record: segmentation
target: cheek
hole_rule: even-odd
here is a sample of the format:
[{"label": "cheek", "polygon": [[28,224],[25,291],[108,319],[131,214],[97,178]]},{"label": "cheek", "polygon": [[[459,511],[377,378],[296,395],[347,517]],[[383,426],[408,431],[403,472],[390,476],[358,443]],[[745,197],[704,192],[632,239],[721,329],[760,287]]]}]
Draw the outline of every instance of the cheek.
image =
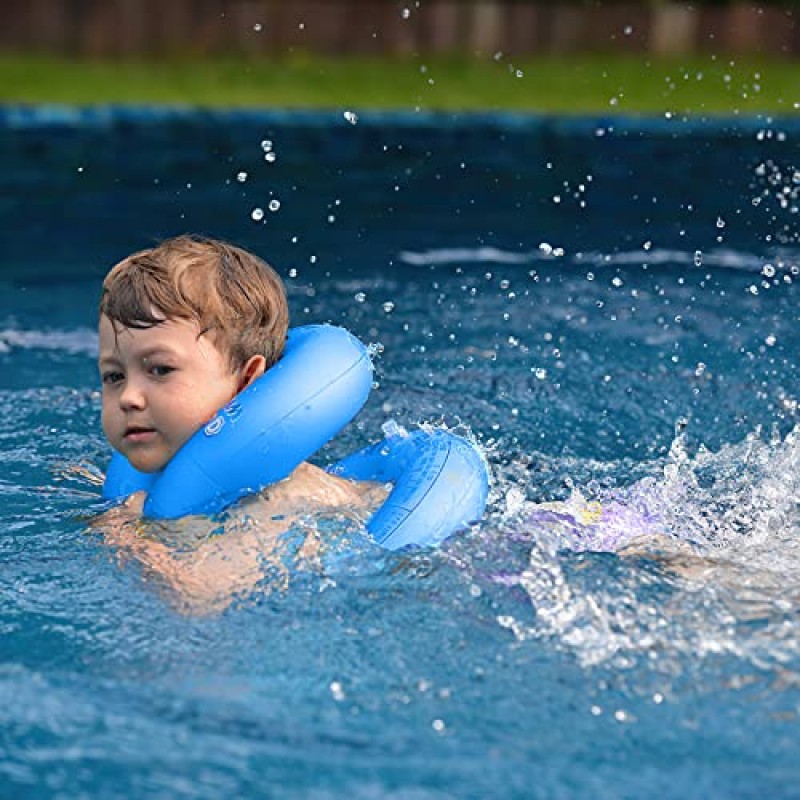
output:
[{"label": "cheek", "polygon": [[101,426],[105,435],[110,438],[111,433],[113,432],[114,424],[114,418],[110,404],[104,400],[101,409]]},{"label": "cheek", "polygon": [[204,424],[209,421],[237,395],[235,383],[229,385],[216,386],[214,391],[207,391],[203,397],[199,398],[194,408],[194,414],[195,418]]}]

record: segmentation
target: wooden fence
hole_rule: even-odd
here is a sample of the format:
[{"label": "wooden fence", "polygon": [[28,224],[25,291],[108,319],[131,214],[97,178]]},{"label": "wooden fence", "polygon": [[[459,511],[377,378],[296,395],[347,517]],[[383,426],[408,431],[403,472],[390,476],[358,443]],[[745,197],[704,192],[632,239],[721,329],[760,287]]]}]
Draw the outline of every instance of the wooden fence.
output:
[{"label": "wooden fence", "polygon": [[484,57],[500,52],[512,56],[582,52],[648,52],[660,55],[678,55],[699,52],[768,54],[791,57],[800,54],[800,36],[792,7],[743,4],[702,6],[664,2],[642,5],[620,1],[598,5],[504,0],[244,0],[3,0],[0,27],[0,51],[41,52],[108,58],[234,54],[252,56],[305,52],[329,54],[457,54]]}]

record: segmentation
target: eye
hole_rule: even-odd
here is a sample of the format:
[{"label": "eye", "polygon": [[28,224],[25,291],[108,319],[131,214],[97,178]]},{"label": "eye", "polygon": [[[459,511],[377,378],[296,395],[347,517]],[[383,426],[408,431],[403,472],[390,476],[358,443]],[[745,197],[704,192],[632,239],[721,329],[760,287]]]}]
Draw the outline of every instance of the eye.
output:
[{"label": "eye", "polygon": [[104,385],[113,385],[118,383],[124,380],[124,375],[122,372],[110,370],[102,373],[101,376],[101,380]]},{"label": "eye", "polygon": [[164,377],[168,375],[176,369],[171,366],[160,364],[155,364],[150,367],[150,373],[157,377]]}]

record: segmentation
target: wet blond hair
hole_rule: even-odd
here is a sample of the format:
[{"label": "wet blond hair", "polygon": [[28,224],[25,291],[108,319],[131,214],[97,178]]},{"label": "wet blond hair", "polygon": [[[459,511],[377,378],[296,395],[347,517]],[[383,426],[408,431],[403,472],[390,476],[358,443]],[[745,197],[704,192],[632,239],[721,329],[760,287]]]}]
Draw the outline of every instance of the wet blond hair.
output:
[{"label": "wet blond hair", "polygon": [[288,308],[284,287],[277,273],[263,260],[239,247],[218,240],[190,235],[184,235],[164,241],[156,247],[132,254],[114,266],[104,280],[99,310],[117,327],[148,328],[170,319],[196,321],[202,334],[209,333],[216,347],[227,357],[232,370],[239,368],[253,355],[264,355],[267,370],[277,362],[283,353],[288,327]]}]

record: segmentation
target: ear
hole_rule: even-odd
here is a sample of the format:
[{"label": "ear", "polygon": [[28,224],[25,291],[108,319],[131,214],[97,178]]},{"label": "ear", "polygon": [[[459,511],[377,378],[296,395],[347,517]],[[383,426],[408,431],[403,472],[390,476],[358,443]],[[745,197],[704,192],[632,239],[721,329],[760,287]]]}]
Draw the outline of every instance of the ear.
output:
[{"label": "ear", "polygon": [[262,355],[255,355],[250,357],[241,369],[238,389],[237,392],[240,392],[246,388],[259,377],[265,373],[266,369],[266,358]]}]

